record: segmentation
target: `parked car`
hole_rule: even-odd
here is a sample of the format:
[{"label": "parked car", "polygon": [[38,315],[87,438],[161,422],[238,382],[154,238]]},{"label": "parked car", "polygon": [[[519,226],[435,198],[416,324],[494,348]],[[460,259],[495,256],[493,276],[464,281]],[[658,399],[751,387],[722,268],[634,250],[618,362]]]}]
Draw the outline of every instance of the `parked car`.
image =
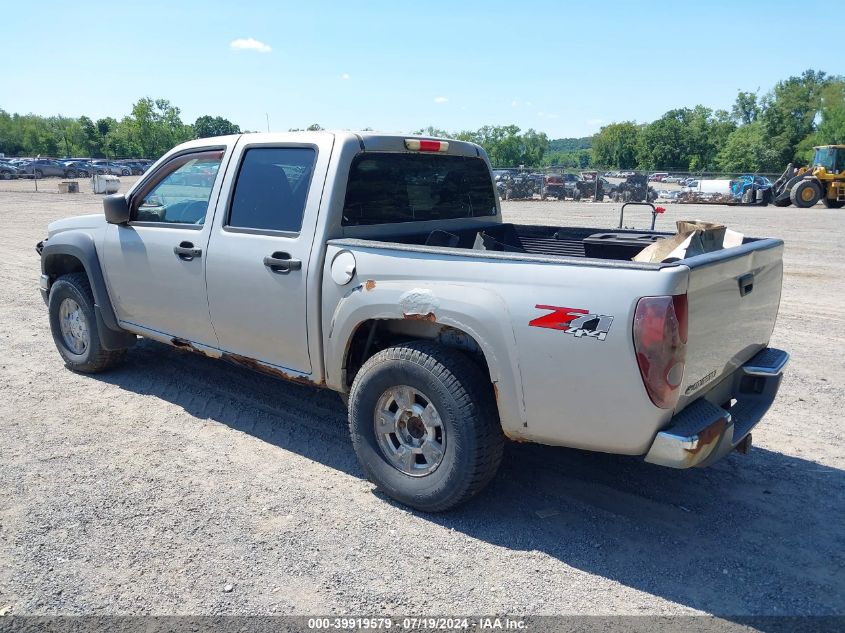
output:
[{"label": "parked car", "polygon": [[551,174],[545,177],[544,187],[540,194],[544,198],[551,196],[563,201],[566,198],[580,199],[581,195],[577,185],[582,180],[578,175],[570,173],[565,173],[561,174]]},{"label": "parked car", "polygon": [[139,175],[143,174],[146,170],[146,166],[138,161],[122,161],[121,164],[128,167],[130,169],[131,175]]},{"label": "parked car", "polygon": [[21,173],[31,175],[38,179],[46,177],[69,177],[69,170],[64,164],[59,161],[54,159],[39,158],[37,159],[32,159],[22,164]]},{"label": "parked car", "polygon": [[10,162],[0,161],[0,179],[7,180],[14,179],[18,178],[20,172],[18,168]]},{"label": "parked car", "polygon": [[664,182],[666,177],[668,177],[669,174],[665,172],[656,172],[649,175],[648,180],[652,182]]},{"label": "parked car", "polygon": [[668,176],[664,178],[663,178],[662,182],[668,184],[674,183],[675,184],[679,183],[685,178],[681,176]]},{"label": "parked car", "polygon": [[[55,345],[68,368],[85,373],[104,371],[120,363],[138,335],[279,377],[334,390],[346,397],[352,448],[368,478],[397,501],[427,512],[448,510],[476,494],[496,475],[506,439],[644,457],[647,462],[677,468],[702,467],[750,444],[750,434],[775,399],[789,354],[768,347],[781,295],[783,241],[746,236],[743,245],[660,263],[632,262],[631,257],[662,234],[504,223],[484,148],[470,143],[351,132],[287,134],[253,134],[197,140],[176,147],[127,192],[104,198],[104,216],[87,215],[53,222],[37,247],[41,260],[41,288]],[[175,197],[169,194],[173,179],[193,164],[214,170],[215,179]]]},{"label": "parked car", "polygon": [[71,160],[69,161],[64,161],[63,164],[66,170],[66,177],[71,178],[89,178],[94,171],[92,166],[89,162],[81,160]]},{"label": "parked car", "polygon": [[103,170],[103,173],[111,175],[122,176],[127,176],[131,175],[131,169],[127,166],[111,161],[98,161],[96,160],[91,162],[95,168]]}]

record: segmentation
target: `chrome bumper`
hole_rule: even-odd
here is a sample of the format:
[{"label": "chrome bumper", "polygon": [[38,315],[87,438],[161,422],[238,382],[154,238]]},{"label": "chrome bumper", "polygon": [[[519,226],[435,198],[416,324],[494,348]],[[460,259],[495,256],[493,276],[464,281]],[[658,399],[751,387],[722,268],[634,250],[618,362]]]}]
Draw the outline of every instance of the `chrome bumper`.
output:
[{"label": "chrome bumper", "polygon": [[766,347],[733,374],[732,398],[736,402],[728,408],[720,407],[702,398],[693,402],[672,418],[669,427],[658,433],[644,461],[674,468],[704,467],[711,464],[738,447],[745,448],[750,444],[750,432],[768,411],[777,393],[789,355],[784,351]]}]

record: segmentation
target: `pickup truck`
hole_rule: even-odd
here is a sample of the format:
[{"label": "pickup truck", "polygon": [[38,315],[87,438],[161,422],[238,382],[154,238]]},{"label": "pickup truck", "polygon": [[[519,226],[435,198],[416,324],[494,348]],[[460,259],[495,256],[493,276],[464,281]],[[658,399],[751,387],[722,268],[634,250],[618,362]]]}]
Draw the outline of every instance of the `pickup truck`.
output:
[{"label": "pickup truck", "polygon": [[335,390],[346,400],[353,448],[366,475],[391,497],[422,511],[443,511],[463,502],[483,488],[497,472],[506,439],[644,457],[647,462],[675,468],[701,467],[750,444],[750,433],[773,402],[789,355],[768,347],[781,297],[783,242],[747,236],[739,246],[669,262],[640,264],[630,258],[663,234],[504,223],[487,155],[479,145],[451,140],[364,133],[322,132],[247,134],[197,140],[178,146],[155,163],[126,193],[104,198],[104,213],[55,221],[37,247],[41,260],[40,289],[47,304],[52,335],[66,366],[77,372],[100,372],[120,363],[140,336],[301,383]]}]

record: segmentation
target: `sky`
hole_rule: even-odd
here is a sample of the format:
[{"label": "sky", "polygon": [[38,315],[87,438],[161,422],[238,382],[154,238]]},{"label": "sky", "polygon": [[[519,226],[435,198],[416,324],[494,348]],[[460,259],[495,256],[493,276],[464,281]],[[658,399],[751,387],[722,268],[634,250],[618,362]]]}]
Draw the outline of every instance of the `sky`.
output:
[{"label": "sky", "polygon": [[738,90],[767,92],[776,82],[811,67],[842,75],[845,63],[835,55],[813,56],[817,30],[790,30],[787,15],[794,15],[794,4],[779,0],[686,2],[558,1],[546,2],[437,0],[376,2],[284,2],[192,0],[69,3],[40,0],[35,11],[28,2],[4,3],[0,20],[4,57],[0,70],[0,107],[8,112],[122,118],[140,97],[166,98],[179,108],[186,124],[203,115],[222,116],[247,129],[284,131],[317,123],[328,129],[370,129],[405,133],[431,125],[451,132],[507,123],[546,132],[550,138],[587,136],[613,121],[649,122],[675,107],[705,106],[730,109]]}]

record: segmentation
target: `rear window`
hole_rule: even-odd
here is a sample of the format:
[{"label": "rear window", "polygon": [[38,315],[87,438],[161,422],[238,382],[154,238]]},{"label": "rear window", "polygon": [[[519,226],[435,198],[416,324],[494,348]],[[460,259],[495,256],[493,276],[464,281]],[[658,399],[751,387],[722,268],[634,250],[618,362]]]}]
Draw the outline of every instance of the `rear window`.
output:
[{"label": "rear window", "polygon": [[236,184],[227,225],[234,228],[292,232],[300,232],[307,194],[317,153],[312,148],[290,147],[277,148],[267,147],[248,149],[241,165]]},{"label": "rear window", "polygon": [[349,226],[489,216],[496,215],[495,194],[487,164],[480,158],[426,154],[364,153],[354,158],[350,171],[344,207],[342,225]]}]

